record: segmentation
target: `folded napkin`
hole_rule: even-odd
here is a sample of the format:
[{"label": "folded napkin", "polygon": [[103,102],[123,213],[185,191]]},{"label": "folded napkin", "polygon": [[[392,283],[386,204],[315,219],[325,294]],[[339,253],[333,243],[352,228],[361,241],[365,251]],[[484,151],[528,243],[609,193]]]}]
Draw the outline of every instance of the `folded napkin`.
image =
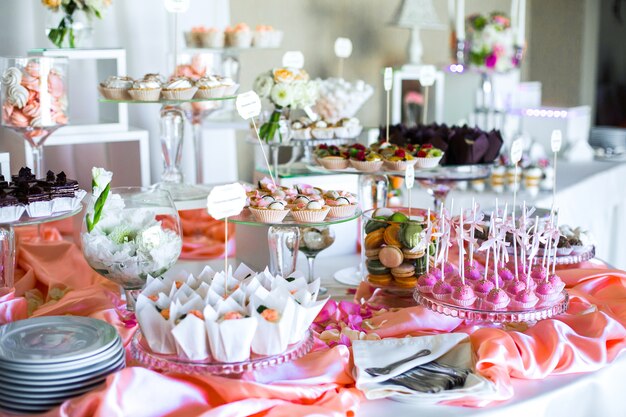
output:
[{"label": "folded napkin", "polygon": [[[457,367],[473,369],[470,344],[468,335],[463,333],[451,333],[431,336],[396,338],[389,338],[381,340],[354,340],[353,345],[353,352],[356,376],[356,387],[362,391],[368,399],[387,398],[398,401],[425,404],[432,404],[466,397],[483,398],[496,397],[496,389],[495,384],[478,374],[470,373],[463,387],[458,389],[446,390],[436,393],[428,393],[418,392],[399,385],[382,384],[388,380],[420,365],[436,360],[441,363]],[[423,349],[429,349],[431,354],[416,359],[398,367],[388,375],[374,377],[365,372],[365,368],[378,367],[383,367],[415,354]]]}]

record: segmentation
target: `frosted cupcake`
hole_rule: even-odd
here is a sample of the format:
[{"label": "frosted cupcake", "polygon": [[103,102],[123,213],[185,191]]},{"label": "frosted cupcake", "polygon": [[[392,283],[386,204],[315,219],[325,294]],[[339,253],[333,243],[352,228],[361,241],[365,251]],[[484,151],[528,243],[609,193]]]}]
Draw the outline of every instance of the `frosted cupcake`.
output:
[{"label": "frosted cupcake", "polygon": [[107,99],[114,100],[127,100],[131,99],[129,91],[133,86],[133,79],[129,77],[125,76],[110,76],[104,82],[99,85],[99,90],[102,96]]},{"label": "frosted cupcake", "polygon": [[192,99],[197,89],[193,84],[191,80],[185,77],[179,77],[173,79],[165,84],[162,88],[162,94],[164,99],[169,100],[188,100]]},{"label": "frosted cupcake", "polygon": [[328,191],[324,194],[325,204],[331,208],[327,217],[334,218],[340,218],[353,216],[357,208],[356,199],[351,193],[339,191]]},{"label": "frosted cupcake", "polygon": [[247,24],[243,23],[239,23],[234,27],[227,27],[225,31],[225,42],[226,46],[236,48],[249,48],[252,43],[252,33],[250,29]]},{"label": "frosted cupcake", "polygon": [[160,97],[161,89],[161,84],[156,78],[150,77],[152,78],[145,78],[140,80],[136,80],[128,91],[128,92],[133,100],[142,101],[158,101]]},{"label": "frosted cupcake", "polygon": [[224,97],[226,88],[218,79],[212,76],[208,76],[199,79],[194,83],[197,88],[194,98],[204,99],[219,98]]},{"label": "frosted cupcake", "polygon": [[335,129],[326,122],[321,119],[313,124],[311,131],[313,138],[320,139],[332,139],[335,134]]}]

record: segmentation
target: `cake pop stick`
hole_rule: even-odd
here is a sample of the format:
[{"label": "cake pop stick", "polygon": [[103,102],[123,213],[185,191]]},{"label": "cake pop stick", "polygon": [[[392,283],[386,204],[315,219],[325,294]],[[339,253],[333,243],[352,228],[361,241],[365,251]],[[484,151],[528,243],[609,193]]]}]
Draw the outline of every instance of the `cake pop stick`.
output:
[{"label": "cake pop stick", "polygon": [[434,268],[438,267],[437,266],[437,263],[439,259],[439,251],[441,239],[443,238],[444,217],[443,216],[443,203],[440,207],[440,212],[439,216],[440,220],[440,227],[437,239],[436,241],[435,254]]},{"label": "cake pop stick", "polygon": [[556,266],[556,259],[558,247],[558,242],[560,234],[559,235],[558,226],[558,218],[555,217],[555,222],[553,227],[554,243],[554,251],[552,267],[552,274],[555,274]]},{"label": "cake pop stick", "polygon": [[[546,249],[547,247],[547,239],[544,245],[544,251],[542,257],[542,262],[541,264],[543,268],[546,268],[546,259],[548,255],[548,253]],[[549,223],[544,230],[544,233],[548,232],[547,231],[547,227],[552,225],[554,220],[554,207],[552,207],[549,220]]]},{"label": "cake pop stick", "polygon": [[452,198],[451,203],[450,215],[448,223],[448,234],[446,247],[445,258],[443,261],[443,267],[445,270],[445,266],[448,259],[449,253],[449,249],[451,245],[452,225],[452,216],[454,205],[454,198],[453,200]]},{"label": "cake pop stick", "polygon": [[513,236],[513,249],[514,247],[513,253],[514,261],[515,277],[516,281],[519,280],[518,262],[517,255],[517,245],[516,226],[517,228],[516,221],[516,215],[515,211],[516,209],[514,204],[513,208],[512,219],[512,228],[511,228]]},{"label": "cake pop stick", "polygon": [[523,205],[522,212],[520,220],[520,236],[522,241],[520,246],[521,252],[522,270],[523,274],[528,274],[525,267],[526,257],[526,235],[527,237],[526,220],[527,216],[526,209],[526,203],[524,200]]},{"label": "cake pop stick", "polygon": [[533,234],[530,253],[529,255],[528,264],[528,269],[529,273],[531,271],[532,263],[538,247],[538,235],[537,231],[539,220],[538,216],[536,216],[535,225],[534,224]]},{"label": "cake pop stick", "polygon": [[472,267],[474,266],[473,262],[474,244],[475,231],[476,217],[476,205],[473,197],[472,201],[472,205],[473,209],[472,217],[471,238],[469,246],[470,254],[470,266]]},{"label": "cake pop stick", "polygon": [[459,244],[459,259],[460,267],[459,265],[460,270],[462,283],[465,284],[464,267],[464,254],[465,250],[464,249],[463,236],[464,232],[463,215],[463,211],[461,208],[460,217],[460,221],[459,240],[458,238]]},{"label": "cake pop stick", "polygon": [[390,92],[392,88],[393,82],[393,71],[391,67],[386,67],[384,71],[384,89],[386,92],[386,133],[385,142],[388,143],[389,141],[389,135],[390,113]]},{"label": "cake pop stick", "polygon": [[552,251],[552,240],[550,236],[550,231],[552,227],[551,224],[547,231],[546,229],[546,234],[548,235],[547,244],[548,255],[547,256],[547,260],[545,272],[545,282],[548,282],[549,273],[550,269],[550,258],[552,257],[550,252]]},{"label": "cake pop stick", "polygon": [[503,237],[502,244],[501,252],[500,265],[501,269],[504,269],[505,265],[506,248],[504,244],[505,243],[506,235],[506,229],[508,210],[508,203],[506,203],[505,206],[501,227],[501,232]]},{"label": "cake pop stick", "polygon": [[[499,289],[498,267],[498,258],[497,260],[498,252],[498,248],[497,241],[494,245],[493,253],[494,259],[494,263],[495,289]],[[493,216],[492,215],[491,222],[491,229],[495,232],[491,235],[495,240],[497,237],[495,230],[495,221]]]}]

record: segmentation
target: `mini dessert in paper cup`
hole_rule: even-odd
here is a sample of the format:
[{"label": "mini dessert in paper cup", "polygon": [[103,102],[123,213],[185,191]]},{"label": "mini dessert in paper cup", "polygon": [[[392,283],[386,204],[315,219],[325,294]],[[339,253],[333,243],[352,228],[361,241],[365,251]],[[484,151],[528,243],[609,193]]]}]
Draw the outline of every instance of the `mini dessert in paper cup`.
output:
[{"label": "mini dessert in paper cup", "polygon": [[431,144],[424,144],[414,149],[415,155],[416,164],[416,168],[425,169],[431,169],[437,167],[444,155],[443,151],[435,147]]},{"label": "mini dessert in paper cup", "polygon": [[18,220],[22,215],[26,209],[26,207],[20,204],[17,198],[11,194],[7,193],[6,194],[4,190],[0,190],[0,222],[5,223],[13,222]]},{"label": "mini dessert in paper cup", "polygon": [[148,297],[142,294],[139,294],[136,305],[136,317],[143,335],[151,350],[156,353],[163,354],[174,354],[177,352],[175,339],[172,334],[173,324],[170,320],[169,298],[156,298],[156,296]]},{"label": "mini dessert in paper cup", "polygon": [[199,38],[202,47],[209,48],[223,48],[225,44],[225,36],[223,31],[214,28],[210,28],[205,32],[200,33]]},{"label": "mini dessert in paper cup", "polygon": [[324,193],[325,203],[330,209],[328,217],[333,218],[341,218],[351,216],[355,213],[357,206],[355,196],[348,192],[342,191],[335,191],[331,190]]},{"label": "mini dessert in paper cup", "polygon": [[254,353],[262,355],[276,355],[282,353],[287,349],[293,328],[293,323],[295,316],[295,301],[289,297],[274,297],[275,292],[273,290],[265,299],[261,299],[255,295],[251,297],[249,306],[251,316],[258,320],[258,327],[252,342],[251,346]]},{"label": "mini dessert in paper cup", "polygon": [[284,206],[281,208],[263,208],[249,207],[250,212],[251,212],[257,221],[264,223],[281,223],[286,216],[291,211]]},{"label": "mini dessert in paper cup", "polygon": [[220,98],[224,96],[226,90],[226,86],[221,83],[216,77],[212,76],[206,76],[208,77],[203,77],[196,81],[195,85],[198,89],[195,94],[194,98],[207,99],[216,98]]},{"label": "mini dessert in paper cup", "polygon": [[405,171],[408,166],[411,165],[415,165],[416,159],[411,159],[413,160],[399,161],[395,161],[385,160],[383,163],[385,170],[390,171]]},{"label": "mini dessert in paper cup", "polygon": [[29,203],[26,207],[26,211],[29,217],[37,218],[50,216],[52,213],[52,200],[44,201],[34,201]]},{"label": "mini dessert in paper cup", "polygon": [[129,77],[123,76],[110,76],[104,82],[100,84],[99,89],[104,98],[114,100],[127,100],[131,99],[128,91],[133,85],[133,79]]},{"label": "mini dessert in paper cup", "polygon": [[335,128],[330,126],[324,121],[320,120],[315,122],[311,129],[311,133],[313,138],[320,139],[330,139],[334,138],[335,134]]},{"label": "mini dessert in paper cup", "polygon": [[305,208],[300,209],[296,208],[292,209],[291,214],[295,221],[302,223],[315,223],[324,221],[330,211],[330,207],[322,204],[324,203],[316,201],[312,201],[307,204]]},{"label": "mini dessert in paper cup", "polygon": [[227,299],[217,310],[208,304],[204,309],[205,325],[212,357],[219,362],[240,362],[249,359],[251,351],[251,344],[257,330],[258,323],[257,318],[251,317],[246,313],[244,308],[231,299]]},{"label": "mini dessert in paper cup", "polygon": [[248,26],[244,23],[240,23],[233,27],[227,27],[225,30],[225,42],[226,46],[237,48],[248,48],[251,46],[253,38],[252,32]]},{"label": "mini dessert in paper cup", "polygon": [[159,101],[161,94],[161,87],[153,89],[141,89],[137,88],[129,89],[128,92],[132,100],[141,101]]},{"label": "mini dessert in paper cup", "polygon": [[170,81],[163,86],[161,93],[164,99],[169,100],[188,100],[192,99],[198,88],[193,85],[192,81],[185,77],[179,77]]},{"label": "mini dessert in paper cup", "polygon": [[324,168],[332,170],[337,170],[344,169],[348,168],[349,164],[349,160],[347,158],[340,156],[326,156],[328,157],[319,158],[318,161]]},{"label": "mini dessert in paper cup", "polygon": [[307,140],[312,138],[311,132],[311,128],[302,120],[296,120],[291,124],[291,128],[292,138],[302,140]]},{"label": "mini dessert in paper cup", "polygon": [[363,127],[357,118],[351,117],[353,118],[344,118],[340,119],[335,128],[335,133],[336,137],[341,138],[355,138],[359,136],[362,131]]},{"label": "mini dessert in paper cup", "polygon": [[224,95],[225,96],[233,96],[238,90],[240,86],[240,85],[233,80],[229,77],[224,77],[218,76],[218,79],[224,87],[225,88]]},{"label": "mini dessert in paper cup", "polygon": [[67,197],[57,197],[52,200],[52,213],[58,213],[72,211],[77,210],[81,205],[83,199],[87,193],[83,190],[78,190],[73,198]]}]

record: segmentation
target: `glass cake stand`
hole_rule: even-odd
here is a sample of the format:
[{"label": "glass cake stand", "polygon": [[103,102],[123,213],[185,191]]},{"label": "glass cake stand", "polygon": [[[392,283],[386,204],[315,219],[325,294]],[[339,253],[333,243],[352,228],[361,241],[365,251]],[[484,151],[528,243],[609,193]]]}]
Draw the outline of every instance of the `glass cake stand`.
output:
[{"label": "glass cake stand", "polygon": [[430,294],[422,293],[417,289],[414,290],[414,298],[417,303],[431,310],[448,316],[466,320],[467,324],[486,325],[502,325],[506,323],[525,323],[531,325],[540,320],[548,319],[566,312],[569,305],[569,296],[565,288],[556,300],[550,302],[540,303],[533,307],[528,309],[518,308],[509,306],[506,309],[498,310],[489,309],[479,298],[471,307],[465,307],[459,306],[447,300],[437,300]]},{"label": "glass cake stand", "polygon": [[[100,98],[99,101],[105,103],[130,104],[161,104],[160,117],[160,140],[164,164],[164,170],[161,176],[161,183],[155,184],[158,188],[167,190],[171,195],[177,207],[182,207],[189,202],[196,202],[200,203],[207,198],[210,189],[200,185],[183,183],[183,174],[180,169],[184,136],[184,122],[187,118],[192,124],[193,129],[194,149],[200,149],[201,132],[200,125],[203,118],[220,109],[222,104],[236,99],[236,96],[227,96],[219,98],[203,99],[175,100],[143,101],[137,100],[113,100]],[[202,183],[202,163],[201,152],[196,152],[196,183]]]},{"label": "glass cake stand", "polygon": [[[358,207],[352,216],[341,218],[328,218],[322,222],[312,223],[300,223],[295,221],[290,214],[280,223],[264,223],[257,221],[249,210],[245,209],[237,216],[229,217],[228,221],[236,224],[252,226],[268,226],[268,244],[270,255],[270,272],[275,275],[279,275],[286,277],[295,271],[296,267],[297,255],[300,245],[301,229],[306,228],[322,228],[355,220],[361,216],[361,211]],[[312,261],[309,261],[309,277],[314,277],[313,262],[316,254],[311,254]]]},{"label": "glass cake stand", "polygon": [[4,223],[0,223],[0,287],[13,287],[14,283],[15,255],[16,257],[15,240],[15,235],[14,228],[24,226],[39,225],[45,223],[61,220],[78,215],[82,210],[82,206],[72,211],[69,211],[56,213],[49,216],[41,217],[29,217],[25,211],[21,218],[13,222]]},{"label": "glass cake stand", "polygon": [[249,360],[241,362],[229,363],[219,362],[209,359],[202,361],[194,361],[174,355],[165,355],[152,352],[149,347],[140,330],[138,330],[131,341],[130,350],[132,356],[136,361],[150,369],[162,371],[190,374],[203,374],[227,376],[241,376],[244,372],[253,371],[276,366],[301,358],[311,350],[314,344],[314,339],[312,334],[309,330],[301,341],[290,345],[284,352],[278,355],[267,356],[252,354]]}]

